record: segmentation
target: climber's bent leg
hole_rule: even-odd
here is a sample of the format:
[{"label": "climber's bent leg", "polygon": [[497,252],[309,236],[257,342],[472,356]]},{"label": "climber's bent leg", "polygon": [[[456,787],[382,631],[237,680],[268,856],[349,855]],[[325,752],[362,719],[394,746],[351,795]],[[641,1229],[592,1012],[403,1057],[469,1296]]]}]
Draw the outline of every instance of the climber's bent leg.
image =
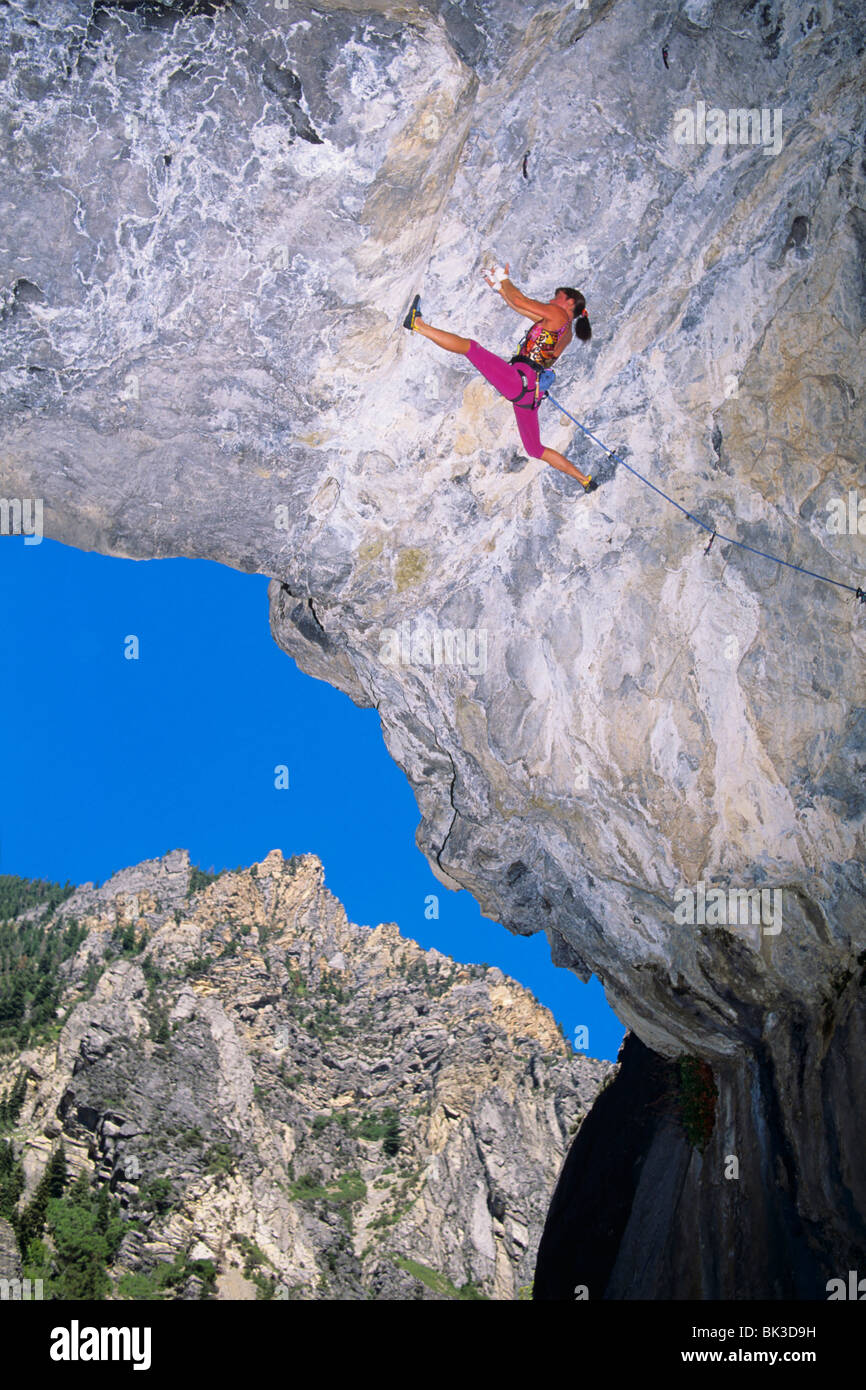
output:
[{"label": "climber's bent leg", "polygon": [[413,325],[413,331],[427,338],[445,350],[456,354],[467,355],[471,346],[471,340],[449,332],[432,327],[416,316]]},{"label": "climber's bent leg", "polygon": [[591,481],[589,476],[582,473],[566,458],[558,452],[550,448],[544,448],[540,456],[545,461],[559,470],[577,479],[585,488]]},{"label": "climber's bent leg", "polygon": [[[523,394],[525,400],[531,399],[531,391],[527,391],[524,378],[515,365],[508,362],[483,348],[473,340],[466,355],[471,364],[504,396],[514,402]],[[583,474],[566,458],[555,450],[544,447],[540,441],[538,410],[514,403],[514,414],[522,444],[530,457],[541,459],[577,479],[586,487],[591,481],[589,477]]]},{"label": "climber's bent leg", "polygon": [[[466,356],[469,361],[500,394],[513,402],[523,396],[528,395],[524,378],[514,365],[479,345],[476,341],[428,325],[418,317],[416,305],[410,310],[412,331],[419,333],[447,351]],[[542,459],[561,471],[577,479],[586,488],[591,482],[590,477],[583,474],[560,453],[541,444],[537,409],[528,409],[515,405],[514,412],[522,443],[530,457]]]},{"label": "climber's bent leg", "polygon": [[[528,455],[533,458],[541,459],[545,453],[541,442],[537,408],[531,409],[515,404],[514,409],[515,418],[523,446]],[[528,395],[527,400],[531,401],[532,397]]]},{"label": "climber's bent leg", "polygon": [[523,445],[530,457],[544,460],[558,469],[577,479],[586,487],[591,481],[589,477],[581,473],[570,461],[557,451],[543,446],[541,442],[537,409],[529,410],[515,404],[514,412]]}]

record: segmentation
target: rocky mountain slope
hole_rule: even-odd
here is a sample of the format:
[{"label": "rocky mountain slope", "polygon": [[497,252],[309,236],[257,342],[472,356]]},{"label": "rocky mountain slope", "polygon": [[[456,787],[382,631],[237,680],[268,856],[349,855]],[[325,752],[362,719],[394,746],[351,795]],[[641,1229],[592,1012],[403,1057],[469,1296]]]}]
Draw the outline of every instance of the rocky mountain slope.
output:
[{"label": "rocky mountain slope", "polygon": [[[379,710],[386,744],[412,783],[422,815],[418,841],[444,883],[469,888],[487,913],[515,932],[545,931],[558,964],[602,980],[613,1007],[655,1057],[700,1056],[712,1070],[718,1099],[709,1147],[676,1186],[635,1188],[615,1229],[632,1258],[611,1286],[624,1295],[797,1296],[866,1261],[866,1168],[857,1121],[864,1037],[864,613],[852,595],[708,537],[546,405],[542,436],[604,479],[593,496],[519,451],[510,410],[469,367],[399,327],[409,299],[419,289],[427,316],[509,355],[521,324],[481,282],[481,257],[494,252],[532,295],[574,282],[586,292],[594,338],[562,358],[557,395],[607,446],[719,531],[854,587],[863,585],[864,294],[863,7],[854,1],[594,0],[582,6],[496,0],[297,4],[14,0],[0,8],[0,95],[6,111],[2,200],[0,394],[5,412],[0,477],[4,497],[44,501],[46,534],[118,556],[202,556],[270,576],[273,636],[305,669]],[[677,896],[700,888],[780,894],[781,931],[770,935],[759,920],[677,920]],[[660,1223],[679,1255],[636,1257],[632,1233]],[[436,663],[422,652],[443,631],[459,636],[465,658]],[[654,1163],[673,1174],[685,1159],[657,1134]],[[749,1182],[723,1179],[728,1155],[737,1156]],[[764,1232],[756,1250],[738,1248],[747,1229]]]},{"label": "rocky mountain slope", "polygon": [[[10,1137],[28,1182],[18,1207],[23,1211],[61,1138],[72,1177],[81,1172],[109,1189],[124,1232],[109,1272],[113,1294],[152,1292],[169,1266],[183,1270],[173,1296],[385,1299],[527,1296],[547,1205],[569,1140],[613,1067],[573,1054],[550,1015],[529,992],[495,968],[462,965],[406,939],[392,923],[370,928],[353,924],[326,888],[321,863],[309,854],[287,862],[276,849],[258,866],[222,875],[205,886],[182,850],[122,871],[101,887],[81,886],[42,922],[46,936],[86,929],[83,941],[60,968],[64,981],[57,1009],[66,1017],[58,1038],[0,1062],[0,1095],[8,1094],[22,1067],[28,1084]],[[37,907],[19,921],[42,919]]]}]

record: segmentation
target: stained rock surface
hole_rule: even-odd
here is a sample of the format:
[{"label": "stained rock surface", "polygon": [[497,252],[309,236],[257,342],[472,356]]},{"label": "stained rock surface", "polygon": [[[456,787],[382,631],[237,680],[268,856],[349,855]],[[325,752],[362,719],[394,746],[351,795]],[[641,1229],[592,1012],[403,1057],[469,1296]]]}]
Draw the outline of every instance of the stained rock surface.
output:
[{"label": "stained rock surface", "polygon": [[[555,394],[608,447],[714,529],[856,588],[863,583],[863,326],[866,313],[862,6],[693,0],[673,10],[639,0],[579,7],[510,2],[381,6],[12,2],[0,8],[0,81],[4,106],[0,483],[5,498],[44,499],[46,535],[116,555],[198,555],[270,576],[273,635],[303,668],[379,710],[387,747],[411,780],[422,816],[417,840],[445,884],[469,888],[488,914],[518,933],[546,931],[557,963],[602,980],[616,1012],[657,1055],[706,1058],[719,1087],[713,1142],[668,1213],[720,1241],[748,1220],[763,1232],[746,1282],[759,1293],[791,1296],[866,1259],[866,1174],[854,1108],[863,1072],[852,1046],[864,1029],[864,626],[854,594],[715,541],[592,443],[547,403],[542,438],[603,479],[596,494],[521,454],[510,410],[467,365],[399,327],[410,297],[420,290],[426,316],[510,356],[521,322],[483,285],[483,256],[509,261],[518,285],[543,299],[562,283],[586,292],[594,339],[567,350]],[[680,1272],[634,1263],[617,1292],[742,1297],[743,1273],[681,1249]],[[774,893],[774,923],[749,914],[681,921],[676,906],[701,887]],[[801,1252],[802,1278],[769,1252],[782,1226]],[[726,1154],[738,1155],[754,1179],[717,1188]]]}]

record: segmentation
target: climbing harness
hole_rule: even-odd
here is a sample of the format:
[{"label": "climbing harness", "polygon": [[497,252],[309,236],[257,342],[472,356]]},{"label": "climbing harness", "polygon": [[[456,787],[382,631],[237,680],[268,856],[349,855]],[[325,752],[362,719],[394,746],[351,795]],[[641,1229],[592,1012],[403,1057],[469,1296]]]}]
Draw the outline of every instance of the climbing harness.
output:
[{"label": "climbing harness", "polygon": [[[548,396],[550,387],[555,383],[555,374],[549,367],[539,371],[538,364],[518,354],[510,360],[510,365],[515,365],[524,383],[523,388],[516,397],[507,397],[517,408],[537,410],[544,398]],[[525,367],[531,368],[535,377],[534,381],[528,381]],[[531,392],[533,398],[525,402],[524,397]]]},{"label": "climbing harness", "polygon": [[760,550],[734,538],[726,536],[692,513],[641,474],[614,451],[610,450],[588,429],[550,394],[548,388],[544,393],[555,407],[576,425],[589,438],[604,451],[608,458],[621,464],[645,484],[711,535],[703,554],[708,554],[716,537],[722,542],[733,545],[780,565],[851,592],[860,603],[866,604],[866,591],[862,589],[802,567],[779,557]]},{"label": "climbing harness", "polygon": [[[523,387],[515,397],[505,397],[517,408],[528,409],[532,410],[537,409],[540,402],[538,374],[533,367],[534,381],[530,379],[525,366],[531,367],[531,364],[512,359],[511,364],[515,366],[523,383]],[[528,401],[523,398],[531,393],[532,398]]]}]

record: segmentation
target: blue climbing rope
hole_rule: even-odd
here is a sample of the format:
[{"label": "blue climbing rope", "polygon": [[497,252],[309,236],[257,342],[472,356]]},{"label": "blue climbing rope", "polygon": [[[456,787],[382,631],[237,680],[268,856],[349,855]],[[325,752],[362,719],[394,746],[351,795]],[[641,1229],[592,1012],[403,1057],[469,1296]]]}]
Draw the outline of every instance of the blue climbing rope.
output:
[{"label": "blue climbing rope", "polygon": [[866,603],[866,592],[862,589],[815,572],[776,556],[760,550],[736,539],[724,535],[692,513],[646,478],[616,453],[608,448],[588,429],[556,400],[548,391],[546,395],[552,404],[571,420],[582,432],[602,449],[608,457],[620,463],[646,485],[711,535],[705,554],[709,551],[716,537],[724,543],[731,544],[773,562],[853,593],[861,603]]}]

